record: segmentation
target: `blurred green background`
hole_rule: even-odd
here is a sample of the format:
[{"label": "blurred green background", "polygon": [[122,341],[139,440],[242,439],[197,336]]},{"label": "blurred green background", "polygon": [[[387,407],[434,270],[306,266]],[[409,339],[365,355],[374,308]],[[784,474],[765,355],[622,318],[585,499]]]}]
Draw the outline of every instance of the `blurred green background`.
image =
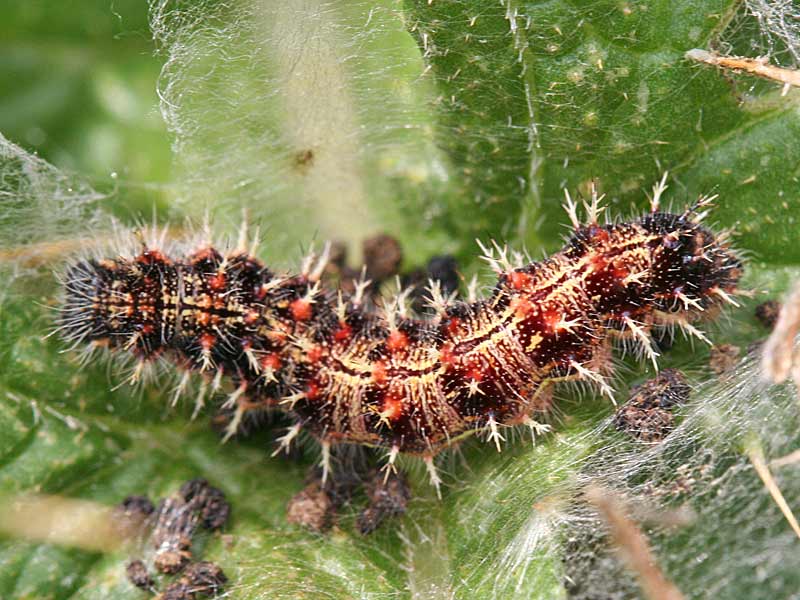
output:
[{"label": "blurred green background", "polygon": [[102,191],[118,190],[113,203],[120,214],[149,214],[164,184],[169,181],[171,164],[170,142],[158,108],[156,85],[162,61],[155,56],[155,49],[148,25],[148,4],[142,0],[88,0],[57,2],[34,0],[4,3],[0,31],[0,131],[10,140],[59,167],[88,177],[96,188]]}]

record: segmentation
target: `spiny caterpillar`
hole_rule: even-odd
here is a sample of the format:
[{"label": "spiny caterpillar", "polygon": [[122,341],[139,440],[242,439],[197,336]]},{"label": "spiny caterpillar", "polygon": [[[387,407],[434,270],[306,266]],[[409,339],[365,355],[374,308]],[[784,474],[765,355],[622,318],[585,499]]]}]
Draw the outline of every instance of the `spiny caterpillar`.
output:
[{"label": "spiny caterpillar", "polygon": [[500,451],[503,426],[528,425],[536,433],[542,426],[533,416],[546,410],[552,383],[582,379],[612,398],[606,374],[610,346],[615,339],[631,343],[655,363],[657,355],[650,330],[676,327],[707,342],[692,322],[713,316],[724,302],[732,303],[742,266],[725,238],[700,225],[709,198],[703,198],[682,214],[659,211],[659,198],[665,186],[663,181],[654,188],[650,213],[630,222],[600,224],[597,193],[586,204],[587,224],[579,223],[575,204],[567,194],[567,210],[575,229],[562,250],[544,261],[513,265],[505,247],[484,252],[499,278],[488,298],[456,301],[444,297],[434,284],[429,291],[436,315],[422,320],[408,314],[402,294],[384,306],[370,306],[363,293],[368,283],[361,280],[352,294],[327,290],[319,282],[326,260],[307,259],[299,275],[277,275],[247,250],[246,230],[235,248],[222,252],[207,244],[178,260],[144,243],[135,257],[81,260],[70,267],[63,278],[64,296],[60,328],[74,345],[100,346],[133,354],[138,361],[135,379],[146,362],[162,356],[185,372],[176,394],[185,390],[191,371],[203,374],[198,409],[209,389],[217,392],[226,376],[234,387],[223,406],[235,411],[226,436],[234,435],[247,412],[278,407],[295,422],[279,442],[286,449],[302,429],[321,441],[323,480],[328,476],[331,445],[347,443],[383,448],[387,451],[386,473],[393,471],[400,452],[423,457],[437,492],[440,484],[433,456],[467,434],[482,430]]}]

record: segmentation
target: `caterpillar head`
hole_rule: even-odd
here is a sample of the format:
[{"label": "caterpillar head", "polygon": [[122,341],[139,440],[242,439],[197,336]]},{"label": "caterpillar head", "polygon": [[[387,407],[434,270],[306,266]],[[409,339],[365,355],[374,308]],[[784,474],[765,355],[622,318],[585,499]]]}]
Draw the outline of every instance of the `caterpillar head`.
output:
[{"label": "caterpillar head", "polygon": [[147,358],[158,353],[172,326],[172,320],[165,319],[165,309],[171,292],[176,286],[170,262],[158,253],[145,251],[133,260],[122,258],[106,260],[84,259],[73,264],[63,277],[63,290],[62,315],[59,324],[63,337],[74,343],[129,349],[138,357]]},{"label": "caterpillar head", "polygon": [[724,238],[693,220],[687,214],[653,213],[642,218],[641,225],[645,230],[661,235],[654,242],[661,247],[655,249],[654,276],[659,282],[659,288],[671,291],[660,299],[661,309],[670,312],[690,308],[694,312],[701,312],[720,303],[736,291],[737,284],[742,275],[742,262]]}]

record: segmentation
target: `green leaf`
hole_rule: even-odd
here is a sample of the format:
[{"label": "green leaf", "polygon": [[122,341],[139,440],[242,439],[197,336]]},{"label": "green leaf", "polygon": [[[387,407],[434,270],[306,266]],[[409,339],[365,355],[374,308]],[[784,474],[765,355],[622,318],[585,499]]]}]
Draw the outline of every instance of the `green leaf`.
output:
[{"label": "green leaf", "polygon": [[[797,196],[796,96],[792,93],[781,99],[775,87],[755,98],[740,98],[735,83],[716,71],[693,63],[684,57],[685,52],[716,40],[740,4],[729,0],[709,2],[513,2],[501,2],[406,2],[411,28],[429,65],[439,93],[434,105],[440,120],[438,140],[456,169],[463,192],[480,204],[482,219],[471,214],[466,226],[481,234],[507,234],[522,227],[521,235],[534,243],[540,238],[551,243],[561,233],[554,223],[565,221],[559,205],[564,190],[582,189],[593,177],[615,205],[646,207],[645,194],[664,171],[671,171],[678,202],[689,203],[701,193],[719,193],[721,210],[714,217],[726,226],[743,222],[741,243],[765,260],[790,263],[799,259],[795,219]],[[544,223],[539,229],[529,226],[538,220]]]},{"label": "green leaf", "polygon": [[[42,10],[27,2],[9,11],[0,30],[6,60],[0,68],[0,132],[57,165],[60,171],[0,137],[0,242],[4,288],[0,295],[0,495],[55,494],[113,505],[131,493],[163,497],[198,475],[224,490],[234,510],[226,531],[201,538],[196,552],[226,570],[231,598],[577,597],[566,582],[580,572],[610,596],[636,583],[615,558],[579,492],[592,481],[619,489],[659,510],[690,508],[696,518],[675,531],[653,522],[644,526],[660,565],[686,596],[785,598],[798,587],[794,535],[747,462],[747,440],[756,439],[770,459],[791,453],[798,446],[796,400],[791,389],[763,387],[752,359],[727,381],[715,381],[705,367],[709,351],[679,340],[661,363],[689,371],[697,388],[680,428],[662,446],[640,447],[612,429],[609,404],[566,390],[557,403],[553,432],[532,443],[521,434],[498,455],[481,440],[469,440],[444,462],[444,499],[436,498],[419,463],[407,460],[414,494],[408,513],[367,538],[356,533],[355,516],[366,500],[357,497],[330,533],[317,536],[286,523],[285,507],[318,457],[311,446],[298,462],[272,457],[269,431],[222,445],[204,417],[190,421],[191,405],[169,408],[170,377],[134,390],[115,387],[126,375],[101,363],[82,368],[56,337],[43,337],[53,326],[57,287],[50,272],[70,249],[113,236],[110,215],[132,224],[143,217],[176,223],[208,213],[219,232],[234,230],[243,208],[266,232],[269,261],[287,265],[313,236],[356,244],[376,231],[390,231],[402,241],[408,267],[441,253],[457,253],[465,272],[476,270],[474,237],[496,237],[533,250],[557,248],[566,220],[560,205],[565,191],[586,194],[593,178],[607,195],[613,217],[647,207],[646,191],[669,170],[667,201],[680,208],[704,193],[720,194],[712,220],[737,231],[737,243],[749,257],[746,284],[760,293],[713,327],[713,340],[746,348],[766,335],[751,315],[764,289],[774,298],[800,273],[798,93],[693,63],[684,57],[687,50],[727,44],[748,53],[760,41],[740,3],[729,0],[545,2],[484,1],[152,3],[150,39],[142,3],[130,1]],[[11,537],[0,538],[0,598],[143,598],[125,579],[126,552],[104,554]],[[800,480],[788,467],[775,473],[790,505],[800,492]],[[650,377],[647,368],[628,360],[619,390]]]}]

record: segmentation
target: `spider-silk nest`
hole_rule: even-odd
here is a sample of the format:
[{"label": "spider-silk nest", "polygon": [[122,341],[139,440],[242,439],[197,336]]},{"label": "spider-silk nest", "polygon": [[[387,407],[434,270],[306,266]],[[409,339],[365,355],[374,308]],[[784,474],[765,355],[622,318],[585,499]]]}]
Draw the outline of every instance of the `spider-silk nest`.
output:
[{"label": "spider-silk nest", "polygon": [[[589,169],[581,160],[604,153],[604,145],[576,147],[593,105],[589,96],[567,96],[556,85],[542,98],[522,83],[490,88],[483,101],[509,111],[503,120],[484,119],[466,99],[459,119],[440,119],[427,107],[449,101],[426,72],[430,61],[447,52],[447,20],[436,32],[428,21],[412,37],[405,28],[408,16],[395,3],[263,2],[151,2],[151,27],[165,64],[159,84],[162,114],[173,136],[177,170],[171,217],[201,220],[206,210],[223,233],[237,225],[244,207],[266,233],[268,254],[286,267],[310,239],[344,239],[352,244],[387,227],[403,239],[411,261],[422,261],[434,253],[472,251],[468,223],[499,197],[510,196],[492,234],[514,241],[538,242],[540,206],[560,200],[538,170],[554,156],[578,172],[562,188],[586,179]],[[407,515],[370,539],[355,541],[360,555],[342,541],[356,536],[347,526],[324,539],[287,528],[278,502],[269,500],[262,516],[270,532],[234,530],[240,544],[232,551],[211,547],[209,558],[223,564],[231,580],[229,598],[294,598],[301,594],[372,598],[437,597],[632,598],[641,596],[633,574],[616,558],[604,521],[581,495],[588,485],[599,485],[624,499],[648,539],[658,565],[688,598],[790,598],[800,586],[795,534],[753,468],[754,457],[779,458],[798,449],[798,397],[792,385],[770,386],[762,382],[755,353],[726,380],[711,379],[692,361],[695,388],[678,427],[661,445],[643,445],[614,430],[608,412],[586,397],[580,405],[565,392],[553,433],[532,444],[520,434],[499,454],[476,439],[444,463],[447,487],[443,502],[436,500],[421,476],[414,479],[416,498]],[[1,295],[5,306],[51,298],[50,265],[94,237],[114,236],[100,193],[2,138],[0,142],[0,235],[10,284]],[[720,40],[735,53],[766,57],[783,66],[794,66],[798,50],[796,7],[789,2],[747,2],[734,13]],[[454,3],[467,19],[500,12],[507,28],[486,34],[489,44],[512,35],[513,57],[532,70],[550,35],[527,18],[537,9],[510,2],[488,3],[476,12],[473,2]],[[772,467],[778,485],[792,509],[800,489],[797,464]],[[32,325],[9,325],[8,339],[36,338],[48,330],[48,312],[35,313]],[[743,328],[744,311],[737,311],[715,331],[714,339],[723,343]],[[749,276],[748,286],[778,290],[797,272],[787,269],[776,282],[770,274]],[[637,109],[621,118],[633,124],[654,102],[646,85],[636,97]],[[548,109],[579,116],[570,127],[544,122]],[[80,593],[102,595],[114,586],[97,577]],[[633,141],[631,152],[659,161],[650,144]],[[52,408],[64,414],[74,399],[58,397]],[[119,579],[120,556],[101,566]],[[565,31],[560,44],[577,44],[577,31]],[[571,8],[578,17],[595,18],[596,9]],[[58,578],[70,578],[70,566],[55,562]],[[59,357],[54,367],[69,375],[74,366]],[[456,80],[457,92],[470,93],[472,80]],[[474,157],[470,171],[450,151]],[[103,401],[120,405],[130,398],[119,392]],[[487,182],[482,188],[459,185],[472,177]],[[657,99],[680,102],[680,88]],[[21,361],[11,369],[23,375],[32,363]],[[55,398],[35,397],[37,410]],[[637,172],[630,181],[653,182]],[[17,393],[8,406],[28,399]],[[631,377],[646,378],[640,366]],[[219,455],[237,449],[220,445]],[[108,485],[99,472],[95,485]],[[528,101],[518,108],[515,94]],[[565,592],[566,578],[577,584]]]},{"label": "spider-silk nest", "polygon": [[745,0],[746,12],[741,16],[743,24],[754,19],[758,26],[759,36],[751,39],[751,51],[754,55],[767,57],[772,61],[783,66],[796,68],[800,60],[800,8],[790,0]]}]

